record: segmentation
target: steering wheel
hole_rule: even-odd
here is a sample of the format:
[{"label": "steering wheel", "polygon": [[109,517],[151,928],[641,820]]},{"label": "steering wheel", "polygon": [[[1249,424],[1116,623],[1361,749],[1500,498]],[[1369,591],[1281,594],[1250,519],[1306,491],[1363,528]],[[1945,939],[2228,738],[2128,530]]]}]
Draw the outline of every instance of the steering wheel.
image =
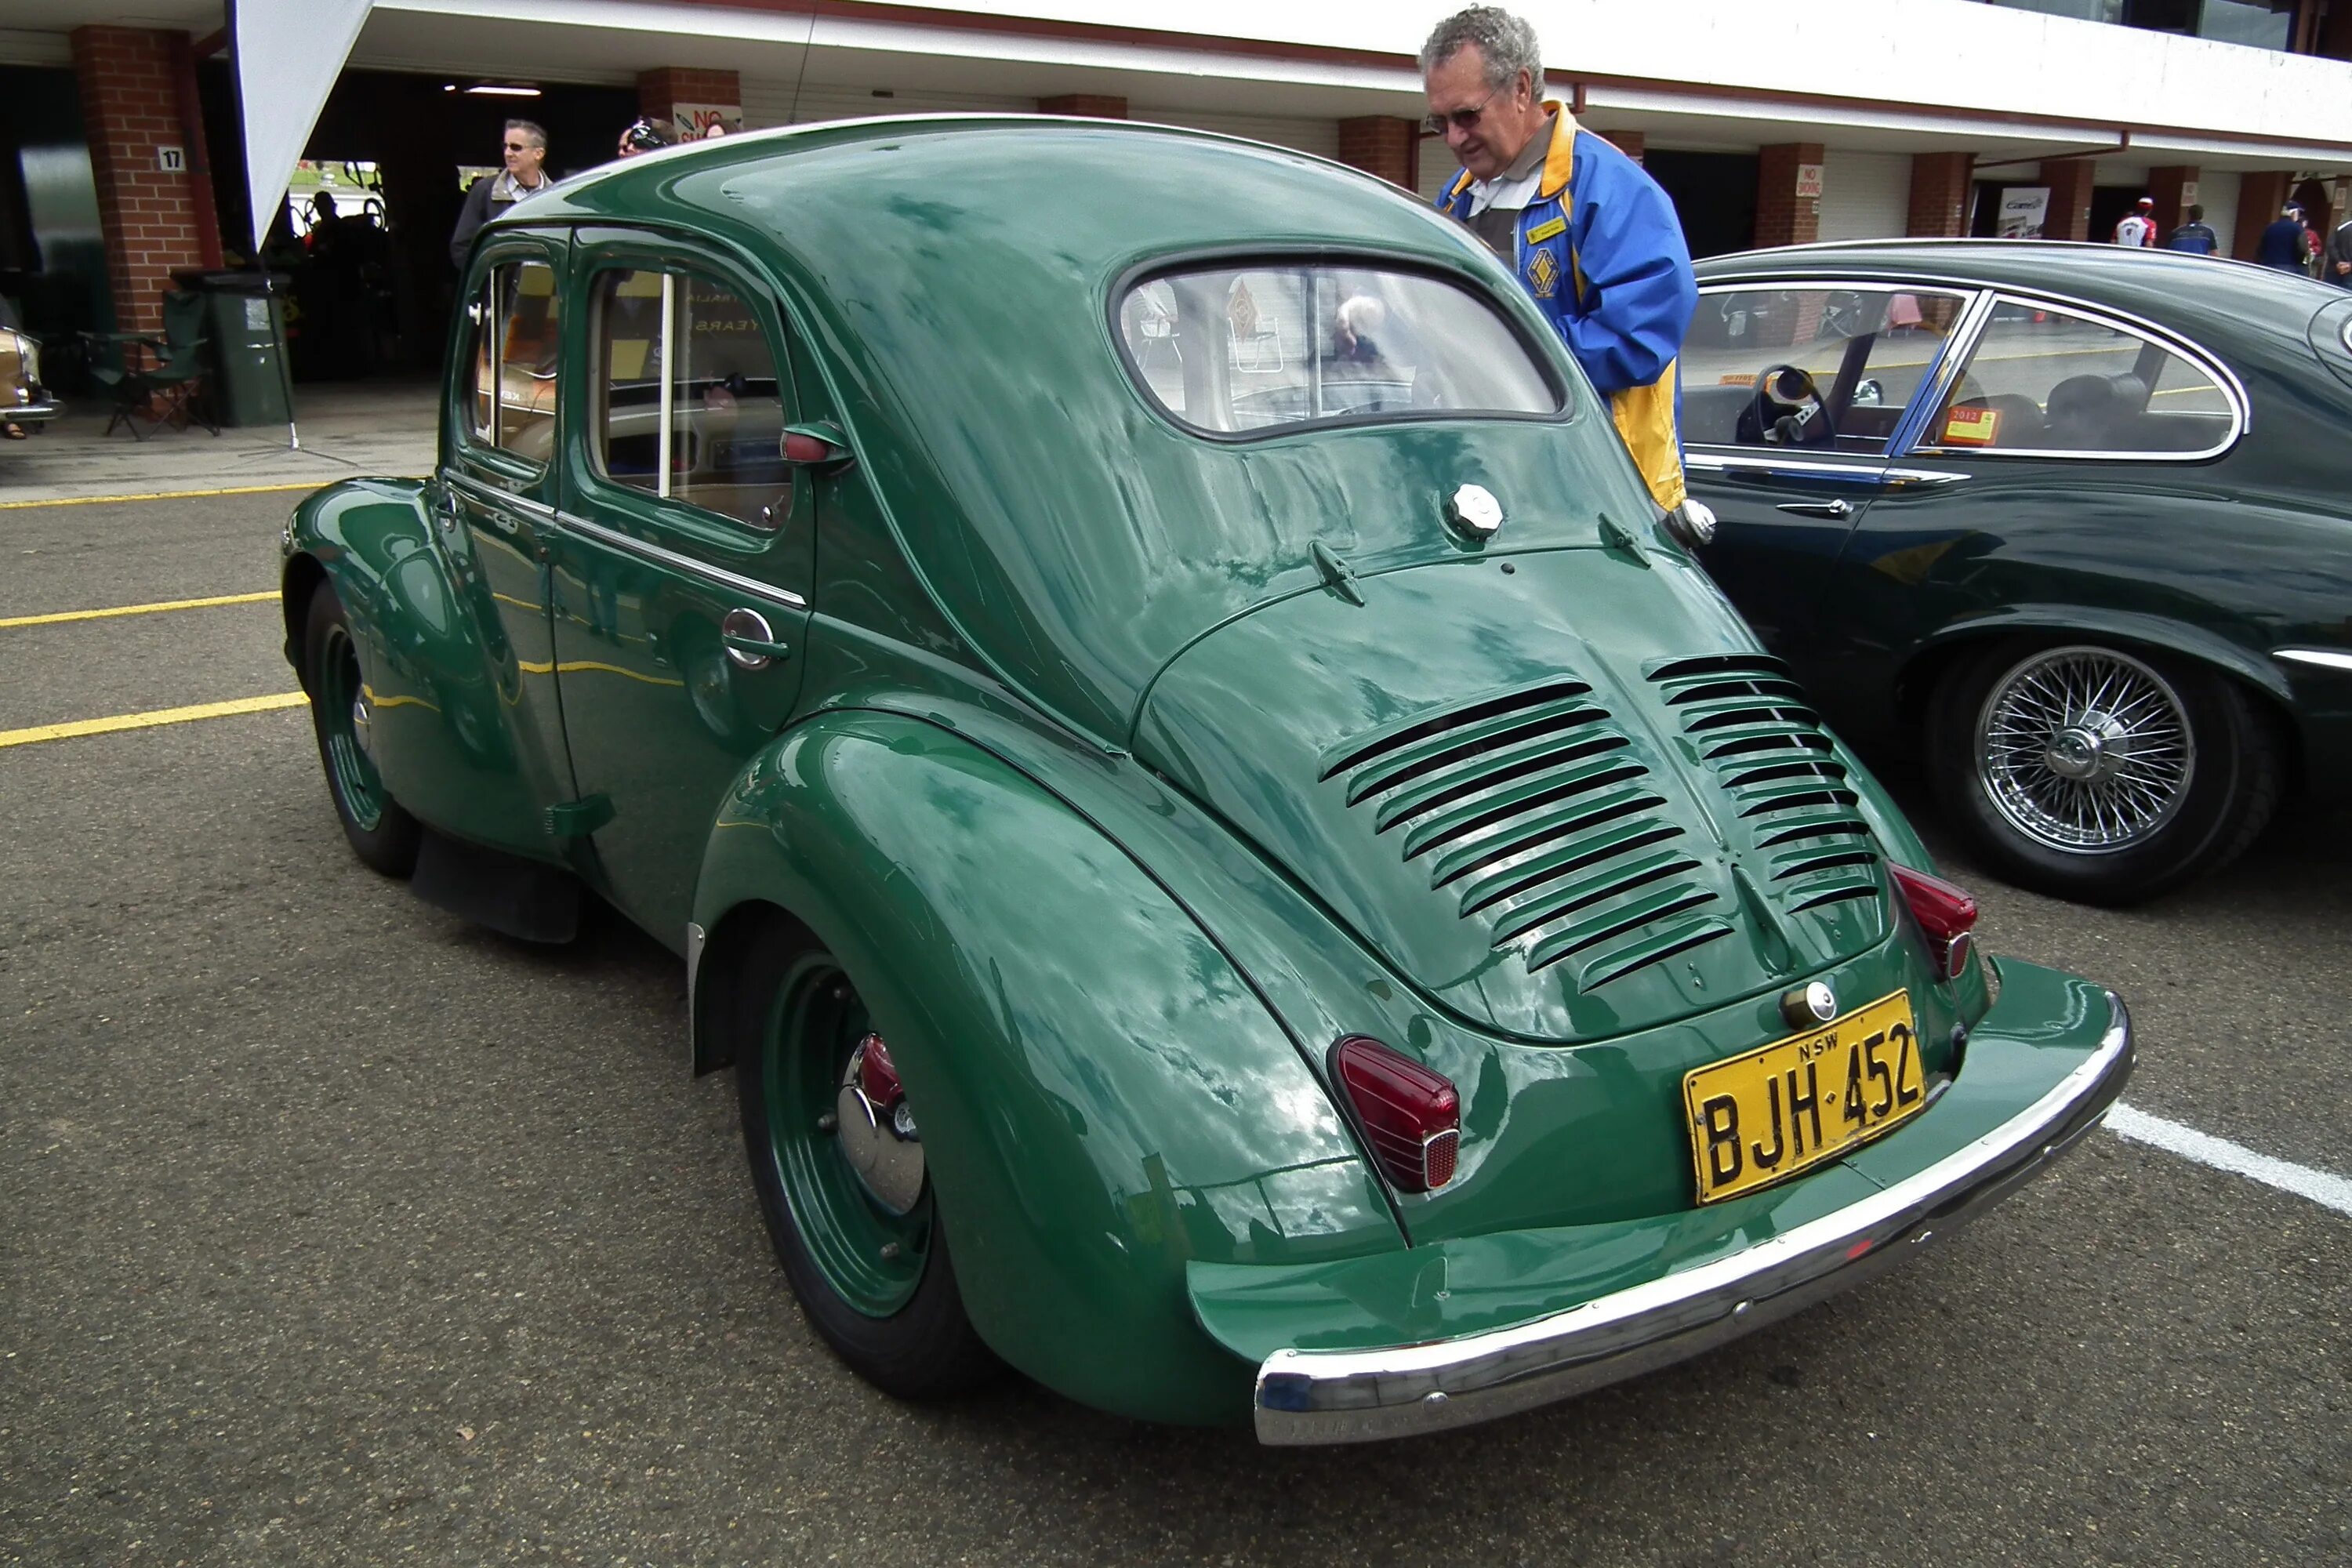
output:
[{"label": "steering wheel", "polygon": [[1789,446],[1825,444],[1832,435],[1825,402],[1811,374],[1797,365],[1783,363],[1769,367],[1757,377],[1752,402],[1741,419],[1741,439],[1754,443]]}]

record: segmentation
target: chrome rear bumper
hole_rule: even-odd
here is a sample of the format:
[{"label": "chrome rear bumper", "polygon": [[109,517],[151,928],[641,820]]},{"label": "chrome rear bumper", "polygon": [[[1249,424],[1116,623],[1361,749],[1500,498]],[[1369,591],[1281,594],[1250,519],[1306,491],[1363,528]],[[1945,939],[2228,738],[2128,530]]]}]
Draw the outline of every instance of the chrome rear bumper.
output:
[{"label": "chrome rear bumper", "polygon": [[2096,1126],[2129,1076],[2133,1054],[2128,1014],[2110,991],[2111,1019],[2094,1052],[2032,1106],[1966,1147],[1881,1193],[1736,1254],[1531,1321],[1457,1339],[1365,1351],[1277,1351],[1261,1364],[1255,1384],[1255,1420],[1260,1441],[1279,1446],[1385,1439],[1473,1424],[1565,1398],[1685,1359],[1795,1312],[1888,1269],[1915,1247],[1991,1205]]}]

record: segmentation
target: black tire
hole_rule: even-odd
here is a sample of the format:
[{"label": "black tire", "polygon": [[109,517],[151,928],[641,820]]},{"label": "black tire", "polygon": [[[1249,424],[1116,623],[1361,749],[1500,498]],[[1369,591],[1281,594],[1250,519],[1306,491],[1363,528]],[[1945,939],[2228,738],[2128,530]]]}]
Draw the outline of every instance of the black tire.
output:
[{"label": "black tire", "polygon": [[1930,780],[1951,821],[1994,873],[2021,887],[2080,902],[2115,906],[2145,900],[2232,861],[2259,835],[2275,811],[2283,786],[2279,748],[2264,716],[2239,684],[2200,664],[2151,649],[2091,641],[2020,637],[1998,641],[1956,662],[1931,694],[1925,733]]},{"label": "black tire", "polygon": [[360,733],[353,705],[364,700],[355,647],[343,609],[331,584],[322,582],[312,594],[305,616],[303,682],[310,697],[315,735],[329,790],[347,839],[361,862],[387,876],[405,879],[415,867],[421,836],[419,823],[385,791]]},{"label": "black tire", "polygon": [[[806,1016],[803,987],[822,988],[834,1000],[824,1005],[862,1017],[862,1005],[845,973],[806,929],[779,916],[755,934],[741,952],[728,1018],[746,1151],[755,1194],[778,1260],[811,1325],[840,1358],[868,1383],[902,1400],[939,1400],[967,1393],[1003,1375],[1003,1364],[973,1329],[961,1302],[944,1222],[933,1200],[928,1172],[919,1206],[922,1230],[919,1262],[904,1297],[888,1310],[870,1300],[862,1307],[850,1300],[811,1243],[803,1220],[839,1245],[842,1185],[809,1180],[810,1160],[828,1157],[818,1138],[804,1138],[796,1158],[789,1147],[797,1129],[777,1127],[771,1105],[795,1100],[771,1081],[793,1075],[792,1053],[825,1037],[824,1028],[801,1028],[793,1022]],[[838,1074],[847,1057],[814,1070]],[[877,1205],[886,1226],[906,1222]]]}]

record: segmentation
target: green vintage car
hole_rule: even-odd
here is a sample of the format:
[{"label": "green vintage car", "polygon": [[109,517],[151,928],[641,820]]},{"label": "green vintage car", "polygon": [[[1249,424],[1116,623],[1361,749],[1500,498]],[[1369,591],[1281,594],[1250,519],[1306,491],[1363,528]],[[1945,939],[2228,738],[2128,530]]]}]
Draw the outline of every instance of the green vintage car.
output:
[{"label": "green vintage car", "polygon": [[2005,1193],[2096,1124],[2132,1059],[2123,1005],[2089,981],[1975,952],[1974,910],[1659,520],[1598,400],[1509,277],[1476,243],[1391,187],[1313,158],[1203,134],[1052,119],[940,118],[828,125],[676,149],[575,182],[483,231],[469,262],[434,477],[342,483],[303,502],[285,532],[288,650],[311,696],[331,794],[354,849],[426,899],[528,939],[562,940],[593,891],[683,956],[696,1070],[733,1069],[757,1199],[811,1327],[875,1384],[917,1398],[961,1390],[1006,1364],[1089,1405],[1167,1421],[1251,1420],[1268,1443],[1339,1442],[1449,1427],[1564,1396],[1699,1351],[1864,1278]]}]

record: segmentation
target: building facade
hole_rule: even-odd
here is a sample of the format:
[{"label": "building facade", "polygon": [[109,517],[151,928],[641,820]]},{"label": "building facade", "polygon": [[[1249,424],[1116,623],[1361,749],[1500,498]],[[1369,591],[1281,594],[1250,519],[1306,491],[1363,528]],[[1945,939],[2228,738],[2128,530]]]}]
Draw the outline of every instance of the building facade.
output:
[{"label": "building facade", "polygon": [[[2293,194],[2323,229],[2352,205],[2352,0],[1822,0],[1793,9],[1709,0],[1528,0],[1556,97],[1645,164],[1675,198],[1696,252],[1872,236],[1992,234],[2002,220],[2053,238],[2099,238],[2144,194],[2167,230],[2194,204],[2238,256]],[[1414,51],[1447,4],[1276,4],[1198,0],[1181,14],[1187,31],[1141,24],[1160,14],[1106,0],[899,5],[847,0],[377,0],[309,148],[323,179],[356,184],[382,212],[411,363],[428,363],[449,283],[444,245],[466,170],[496,163],[499,122],[514,113],[548,124],[559,171],[601,162],[621,124],[639,111],[742,130],[876,113],[1048,111],[1156,121],[1247,136],[1342,161],[1427,195],[1454,173],[1442,142],[1423,138]],[[244,176],[224,52],[223,0],[15,0],[0,16],[0,284],[37,329],[154,328],[173,271],[239,261]]]}]

